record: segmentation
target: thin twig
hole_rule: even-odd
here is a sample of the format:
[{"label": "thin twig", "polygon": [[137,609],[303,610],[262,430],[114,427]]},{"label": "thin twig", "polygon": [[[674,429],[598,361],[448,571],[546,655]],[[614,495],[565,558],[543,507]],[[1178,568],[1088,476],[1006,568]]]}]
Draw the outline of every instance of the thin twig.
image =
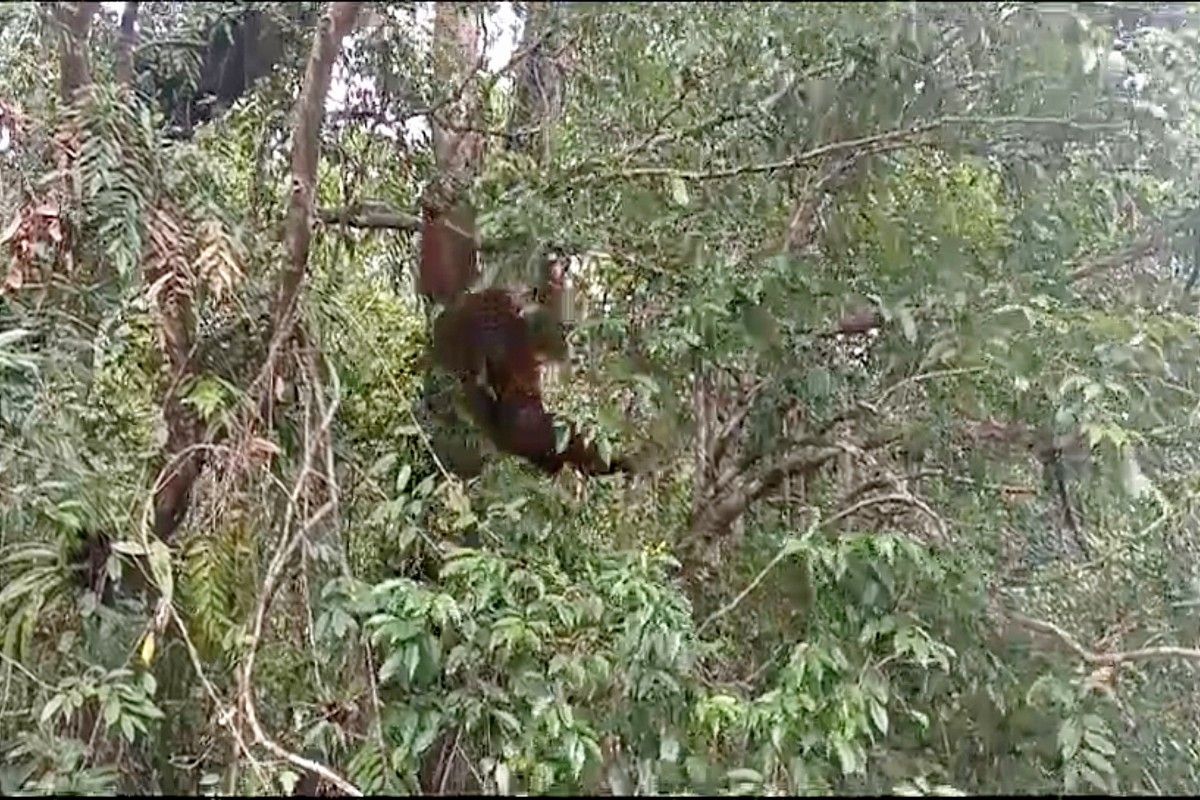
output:
[{"label": "thin twig", "polygon": [[979,117],[949,116],[901,129],[874,134],[857,138],[824,144],[792,157],[771,162],[746,164],[715,170],[684,170],[668,167],[646,166],[594,174],[593,180],[609,180],[618,178],[673,177],[684,180],[701,181],[722,179],[744,175],[766,173],[795,168],[835,154],[865,150],[876,152],[907,146],[914,139],[922,135],[950,125],[1007,125],[1011,124],[1055,126],[1073,132],[1093,132],[1103,130],[1118,130],[1124,127],[1121,123],[1083,123],[1056,118],[1012,117],[985,118]]},{"label": "thin twig", "polygon": [[301,494],[311,472],[316,449],[328,432],[339,405],[340,397],[336,371],[331,373],[334,396],[316,432],[306,445],[304,460],[290,497],[280,540],[266,574],[256,606],[246,655],[239,677],[239,693],[248,723],[258,742],[277,756],[300,768],[320,776],[351,796],[362,796],[361,791],[347,780],[324,765],[301,756],[285,748],[266,733],[259,722],[253,691],[253,672],[257,650],[261,642],[267,612],[277,584],[288,562],[299,546],[305,542],[310,531],[336,507],[333,498],[322,505],[293,536],[290,532],[291,522]]},{"label": "thin twig", "polygon": [[168,613],[180,633],[194,670],[202,685],[218,713],[218,719],[230,732],[238,747],[250,763],[262,785],[267,786],[268,780],[265,771],[245,741],[239,728],[235,722],[233,710],[222,701],[205,672],[198,652],[183,621],[173,603],[168,606]]},{"label": "thin twig", "polygon": [[715,621],[735,609],[754,589],[758,587],[774,567],[797,550],[796,544],[815,533],[822,525],[818,514],[815,515],[807,531],[798,539],[789,539],[746,587],[730,601],[710,615],[700,626],[697,630],[696,635],[700,635]]},{"label": "thin twig", "polygon": [[936,378],[947,377],[981,372],[985,370],[983,366],[970,367],[936,370],[907,377],[898,381],[887,388],[872,402],[876,406],[881,405],[887,398],[900,389],[908,385]]},{"label": "thin twig", "polygon": [[[821,529],[826,529],[839,521],[855,514],[865,508],[890,502],[899,502],[918,508],[928,515],[939,528],[939,533],[944,539],[945,535],[944,522],[928,505],[907,493],[898,492],[866,498],[822,521],[815,519],[806,532],[800,537],[800,541]],[[745,588],[728,603],[709,616],[696,631],[699,636],[713,621],[735,609],[766,578],[767,574],[785,558],[796,552],[795,540],[789,540]]]},{"label": "thin twig", "polygon": [[5,663],[21,672],[32,681],[44,689],[51,691],[58,691],[57,687],[52,685],[40,678],[17,660],[0,651],[0,657]]}]

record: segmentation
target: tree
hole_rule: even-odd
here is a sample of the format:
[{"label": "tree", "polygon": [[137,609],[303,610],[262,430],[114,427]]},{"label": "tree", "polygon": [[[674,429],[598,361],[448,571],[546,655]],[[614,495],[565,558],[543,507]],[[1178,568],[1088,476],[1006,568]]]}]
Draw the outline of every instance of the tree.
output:
[{"label": "tree", "polygon": [[[5,259],[0,297],[0,713],[0,792],[693,793],[1194,792],[1194,518],[1196,198],[1183,180],[1197,160],[1192,8],[1178,5],[844,4],[522,4],[520,8],[367,4],[129,4],[119,11],[68,3],[0,9],[0,211]],[[412,277],[425,218],[471,203],[483,283],[513,284],[550,245],[571,256],[576,279],[570,367],[550,383],[548,403],[600,451],[646,453],[638,476],[548,479],[499,454],[456,477],[444,467],[457,430],[428,363],[429,309]]]}]

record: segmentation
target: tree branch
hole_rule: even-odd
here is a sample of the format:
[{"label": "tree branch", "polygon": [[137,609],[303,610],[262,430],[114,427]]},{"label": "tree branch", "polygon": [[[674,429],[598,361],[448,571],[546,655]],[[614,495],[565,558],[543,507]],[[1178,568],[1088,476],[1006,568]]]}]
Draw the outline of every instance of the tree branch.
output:
[{"label": "tree branch", "polygon": [[694,534],[710,535],[725,529],[743,514],[750,505],[778,487],[787,476],[818,469],[845,451],[846,445],[832,444],[828,445],[811,445],[778,460],[751,476],[736,474],[715,489],[715,497],[701,509],[691,526]]},{"label": "tree branch", "polygon": [[332,69],[340,53],[342,40],[352,30],[362,2],[331,2],[319,23],[308,62],[301,92],[296,104],[292,156],[292,190],[285,226],[285,236],[290,262],[281,272],[271,312],[273,336],[266,360],[258,377],[262,382],[259,408],[262,413],[269,407],[274,381],[275,366],[284,343],[291,338],[295,326],[299,291],[306,273],[312,230],[311,220],[319,150],[319,138],[324,116],[325,99],[330,86]]},{"label": "tree branch", "polygon": [[734,436],[739,430],[752,409],[759,393],[766,384],[766,381],[759,381],[748,391],[744,400],[734,412],[710,444],[709,461],[715,467],[719,464],[727,451]]},{"label": "tree branch", "polygon": [[903,129],[883,132],[857,138],[824,144],[792,157],[772,162],[749,164],[709,171],[683,170],[667,167],[640,167],[595,174],[592,179],[608,180],[619,178],[674,177],[685,180],[700,181],[712,180],[791,169],[834,155],[851,152],[861,155],[884,152],[910,146],[922,135],[952,125],[977,126],[1018,124],[1036,126],[1050,126],[1077,133],[1107,130],[1120,130],[1123,126],[1118,123],[1083,123],[1056,118],[1012,117],[985,118],[958,116],[949,116]]},{"label": "tree branch", "polygon": [[[850,516],[865,508],[889,502],[899,502],[916,506],[932,514],[928,507],[915,498],[905,493],[894,493],[867,498],[835,514],[823,522],[816,517],[803,536],[809,536],[821,529],[828,528],[837,522]],[[711,614],[697,629],[697,635],[701,634],[711,623],[735,609],[765,578],[775,566],[785,558],[797,551],[793,540],[789,540],[746,587],[728,603]],[[933,514],[933,518],[939,527],[943,531],[942,521]]]},{"label": "tree branch", "polygon": [[1144,235],[1122,250],[1107,255],[1086,257],[1078,259],[1070,274],[1070,280],[1079,281],[1098,273],[1118,268],[1133,261],[1160,253],[1165,247],[1169,236],[1183,228],[1200,223],[1200,214],[1193,212],[1178,216],[1163,223],[1156,229]]},{"label": "tree branch", "polygon": [[418,216],[385,208],[373,208],[351,207],[340,209],[318,209],[316,216],[319,221],[327,225],[340,225],[353,228],[377,230],[394,230],[412,233],[419,232],[422,223]]},{"label": "tree branch", "polygon": [[137,42],[137,35],[136,24],[138,13],[138,2],[127,2],[123,11],[120,24],[120,37],[116,57],[115,75],[118,83],[123,86],[132,86],[134,77],[134,68],[133,55]]},{"label": "tree branch", "polygon": [[1134,650],[1105,653],[1096,652],[1086,648],[1064,629],[1053,623],[1028,617],[1017,612],[1010,611],[1006,614],[1019,625],[1028,629],[1055,636],[1086,663],[1097,665],[1116,665],[1133,662],[1178,659],[1196,662],[1200,662],[1200,650],[1173,646],[1148,647]]},{"label": "tree branch", "polygon": [[254,697],[253,674],[257,651],[261,643],[267,612],[285,568],[294,553],[306,541],[310,531],[336,508],[337,500],[332,474],[324,477],[330,488],[330,497],[295,533],[291,532],[293,516],[313,468],[316,451],[323,441],[328,448],[327,436],[339,405],[340,398],[336,370],[330,373],[334,384],[333,398],[321,419],[318,429],[306,441],[304,460],[290,495],[279,542],[268,568],[256,605],[245,659],[239,674],[239,691],[248,723],[257,741],[278,757],[297,767],[317,775],[334,784],[343,792],[351,796],[362,796],[362,792],[350,782],[324,765],[301,756],[285,748],[266,733],[259,721]]},{"label": "tree branch", "polygon": [[158,322],[160,347],[169,369],[169,380],[164,389],[161,402],[163,419],[167,429],[165,449],[166,464],[161,482],[154,489],[154,532],[161,539],[168,542],[183,520],[189,504],[192,489],[201,472],[205,457],[204,448],[196,447],[204,435],[204,424],[197,414],[185,404],[181,391],[196,372],[193,361],[195,318],[192,302],[190,267],[194,242],[190,220],[165,196],[149,210],[148,227],[151,233],[143,256],[146,283],[151,287],[148,293],[155,301],[159,312]]},{"label": "tree branch", "polygon": [[[458,78],[460,82],[451,96],[428,112],[434,158],[437,169],[433,178],[424,188],[421,199],[423,208],[443,212],[455,206],[469,186],[481,163],[487,138],[477,133],[460,133],[441,123],[445,121],[456,127],[473,127],[481,120],[482,96],[478,90],[469,94],[465,91],[483,67],[485,56],[476,25],[463,19],[459,8],[455,4],[445,3],[435,6],[432,53],[435,79],[447,82]],[[435,113],[445,106],[447,114]]]},{"label": "tree branch", "polygon": [[60,95],[63,102],[68,104],[74,101],[79,91],[91,83],[91,78],[87,47],[87,42],[92,22],[101,5],[99,2],[60,2],[55,5],[53,12],[56,21],[62,28],[59,44],[60,62]]}]

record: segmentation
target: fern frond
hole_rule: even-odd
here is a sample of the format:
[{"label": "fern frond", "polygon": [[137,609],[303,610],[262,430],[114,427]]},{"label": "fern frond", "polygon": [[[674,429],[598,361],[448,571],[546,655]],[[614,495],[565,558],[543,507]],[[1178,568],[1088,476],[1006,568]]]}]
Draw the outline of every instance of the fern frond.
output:
[{"label": "fern frond", "polygon": [[91,87],[86,101],[75,106],[67,114],[67,128],[78,132],[79,149],[74,165],[78,179],[84,226],[104,248],[100,256],[114,266],[120,276],[136,275],[144,247],[144,218],[161,182],[162,167],[154,116],[137,97],[122,93],[112,86],[98,84]]},{"label": "fern frond", "polygon": [[212,218],[202,220],[197,227],[196,236],[198,251],[195,266],[198,281],[205,285],[216,301],[220,303],[232,297],[233,291],[242,281],[245,275],[244,263],[245,259],[238,242],[219,219]]},{"label": "fern frond", "polygon": [[234,575],[229,548],[229,537],[197,536],[190,541],[185,551],[181,594],[184,608],[199,646],[210,652],[218,648],[233,622],[230,617],[234,601]]}]

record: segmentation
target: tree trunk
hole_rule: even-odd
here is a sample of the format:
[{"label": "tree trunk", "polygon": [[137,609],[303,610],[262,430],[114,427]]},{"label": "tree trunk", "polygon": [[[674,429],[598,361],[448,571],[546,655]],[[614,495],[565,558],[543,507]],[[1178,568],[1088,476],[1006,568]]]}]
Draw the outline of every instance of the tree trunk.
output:
[{"label": "tree trunk", "polygon": [[87,45],[92,22],[101,4],[97,2],[61,2],[55,5],[53,12],[56,23],[62,27],[59,40],[60,68],[60,96],[65,105],[74,102],[79,91],[91,83],[90,67]]}]

